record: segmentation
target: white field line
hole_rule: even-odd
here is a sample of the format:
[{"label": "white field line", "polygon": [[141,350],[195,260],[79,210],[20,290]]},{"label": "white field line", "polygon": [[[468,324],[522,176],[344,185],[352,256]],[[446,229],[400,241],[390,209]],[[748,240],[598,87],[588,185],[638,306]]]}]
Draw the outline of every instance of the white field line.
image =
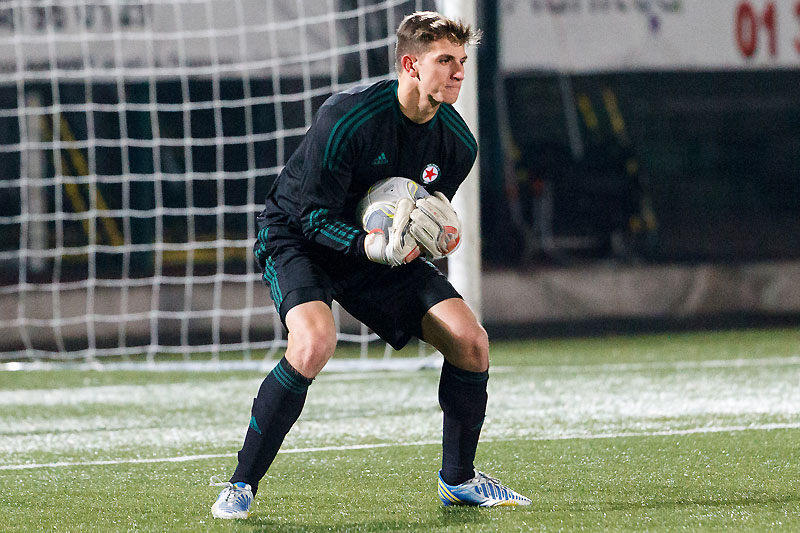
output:
[{"label": "white field line", "polygon": [[[717,433],[752,431],[766,431],[786,429],[800,429],[800,423],[790,423],[782,424],[760,424],[741,426],[724,426],[716,427],[710,426],[680,430],[672,430],[644,432],[606,433],[586,435],[568,435],[502,439],[486,439],[481,442],[505,442],[519,440],[538,441],[609,439],[635,437],[672,436]],[[17,470],[66,467],[162,463],[176,463],[200,460],[233,457],[236,453],[226,453],[222,454],[207,454],[157,458],[107,460],[72,462],[37,463],[10,465],[0,465],[0,470]],[[440,444],[440,441],[420,441],[404,443],[400,442],[301,448],[279,450],[281,454],[311,453],[320,452],[357,450],[433,445]]]}]

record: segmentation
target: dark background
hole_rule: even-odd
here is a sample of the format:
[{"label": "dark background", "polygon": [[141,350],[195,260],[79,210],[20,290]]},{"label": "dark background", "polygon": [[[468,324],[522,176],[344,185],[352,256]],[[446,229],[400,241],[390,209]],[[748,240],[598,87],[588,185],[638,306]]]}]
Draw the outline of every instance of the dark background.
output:
[{"label": "dark background", "polygon": [[[742,262],[798,258],[800,250],[800,70],[689,72],[641,72],[570,76],[549,72],[532,72],[501,76],[497,64],[497,16],[495,3],[482,2],[479,15],[485,38],[478,50],[483,261],[487,268],[534,268],[542,264],[570,264],[609,259],[632,262]],[[76,140],[100,139],[93,151],[81,150],[84,159],[93,158],[100,181],[98,188],[111,210],[121,208],[121,197],[130,194],[132,212],[153,210],[158,187],[166,208],[213,207],[219,199],[217,176],[223,172],[225,205],[247,205],[249,194],[258,205],[285,160],[278,161],[278,144],[287,158],[302,137],[245,142],[234,138],[245,135],[245,106],[250,106],[254,136],[276,131],[276,107],[272,104],[244,104],[245,82],[252,98],[274,93],[271,78],[220,81],[222,132],[215,131],[214,109],[179,110],[65,111],[60,116]],[[159,80],[152,95],[145,83],[127,83],[123,89],[125,103],[163,103],[180,103],[187,89],[191,102],[212,102],[215,87],[210,79]],[[21,90],[38,95],[43,106],[52,105],[55,88],[61,104],[119,104],[119,88],[113,83],[29,83]],[[0,155],[0,208],[5,217],[20,215],[20,150],[6,149]],[[224,217],[196,214],[191,221],[196,235],[215,238],[221,221],[225,238],[246,239],[249,213],[228,213]],[[10,148],[20,142],[20,119],[11,112],[18,107],[20,87],[0,84],[0,145]],[[133,216],[130,220],[133,243],[151,243],[155,231],[152,216]],[[189,216],[165,216],[165,235],[168,242],[187,242]],[[302,102],[280,103],[285,128],[303,128],[305,110]],[[45,149],[46,177],[55,176],[54,157],[62,157],[65,176],[81,177],[68,153]],[[60,221],[66,246],[84,246],[88,238],[79,221]],[[390,71],[385,47],[367,52],[369,76]],[[356,80],[362,75],[358,54],[342,58],[340,84]],[[98,275],[113,277],[121,257],[115,251],[98,253]],[[4,224],[0,250],[19,249],[20,224]],[[154,180],[153,117],[157,120],[162,181]],[[152,271],[150,253],[137,253],[134,276],[148,276]],[[570,141],[566,116],[576,116],[581,145],[578,154]],[[366,25],[376,36],[385,33],[386,18],[378,15]],[[4,282],[16,283],[16,265],[0,263]],[[300,90],[302,80],[282,79],[281,93]],[[120,184],[126,156],[131,176],[128,191]],[[257,178],[248,185],[249,150],[254,156]],[[52,205],[56,195],[54,180],[46,180],[46,196]],[[222,148],[222,158],[211,140],[221,134],[229,139]],[[46,133],[53,128],[54,115],[41,116]],[[127,139],[119,144],[121,119],[127,123]],[[314,87],[326,87],[330,78],[312,79]],[[328,95],[324,93],[311,102],[315,110]],[[242,270],[235,256],[225,268]],[[186,149],[191,151],[192,169],[186,169]],[[84,185],[81,191],[88,204],[88,188]],[[187,149],[182,139],[197,141]],[[55,234],[55,220],[48,227]]]}]

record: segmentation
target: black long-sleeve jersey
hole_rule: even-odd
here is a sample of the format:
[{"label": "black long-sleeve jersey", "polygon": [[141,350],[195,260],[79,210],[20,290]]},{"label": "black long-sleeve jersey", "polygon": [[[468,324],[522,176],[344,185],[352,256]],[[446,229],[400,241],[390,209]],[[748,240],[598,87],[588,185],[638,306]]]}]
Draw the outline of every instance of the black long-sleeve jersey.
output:
[{"label": "black long-sleeve jersey", "polygon": [[477,155],[477,143],[463,119],[451,105],[441,104],[434,117],[424,124],[415,124],[401,112],[397,96],[397,80],[386,80],[333,95],[321,106],[302,142],[270,189],[260,218],[267,224],[286,224],[299,230],[308,238],[320,244],[345,253],[363,255],[363,241],[365,233],[356,219],[356,205],[371,185],[384,178],[398,176],[409,178],[421,184],[430,192],[440,191],[451,199],[473,165]]}]

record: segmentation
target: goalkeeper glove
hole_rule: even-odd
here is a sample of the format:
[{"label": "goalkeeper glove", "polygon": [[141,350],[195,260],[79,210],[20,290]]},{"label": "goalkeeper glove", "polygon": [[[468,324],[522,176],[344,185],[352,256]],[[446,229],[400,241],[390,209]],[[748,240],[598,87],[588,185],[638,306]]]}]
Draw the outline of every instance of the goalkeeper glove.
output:
[{"label": "goalkeeper glove", "polygon": [[448,255],[454,251],[460,242],[461,223],[450,202],[444,194],[436,191],[434,195],[416,200],[416,207],[410,215],[411,220],[409,231],[429,259],[438,259]]},{"label": "goalkeeper glove", "polygon": [[407,263],[418,257],[420,253],[418,245],[408,231],[411,213],[414,208],[413,202],[409,199],[403,198],[397,202],[392,222],[387,236],[379,229],[372,230],[366,236],[364,242],[364,248],[367,258],[372,261],[394,267]]}]

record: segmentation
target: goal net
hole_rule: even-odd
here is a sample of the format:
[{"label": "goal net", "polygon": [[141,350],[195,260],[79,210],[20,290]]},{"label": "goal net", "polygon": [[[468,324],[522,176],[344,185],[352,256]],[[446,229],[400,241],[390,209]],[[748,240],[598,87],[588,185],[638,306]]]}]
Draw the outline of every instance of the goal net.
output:
[{"label": "goal net", "polygon": [[[0,363],[42,361],[95,363],[225,361],[231,353],[238,362],[262,362],[286,344],[284,331],[251,253],[257,230],[255,220],[267,191],[311,123],[313,113],[329,95],[352,86],[393,76],[394,31],[403,16],[416,10],[441,7],[429,1],[311,0],[6,0],[0,7]],[[358,356],[365,357],[377,346],[378,360],[390,357],[374,334],[335,307],[340,339]]]}]

